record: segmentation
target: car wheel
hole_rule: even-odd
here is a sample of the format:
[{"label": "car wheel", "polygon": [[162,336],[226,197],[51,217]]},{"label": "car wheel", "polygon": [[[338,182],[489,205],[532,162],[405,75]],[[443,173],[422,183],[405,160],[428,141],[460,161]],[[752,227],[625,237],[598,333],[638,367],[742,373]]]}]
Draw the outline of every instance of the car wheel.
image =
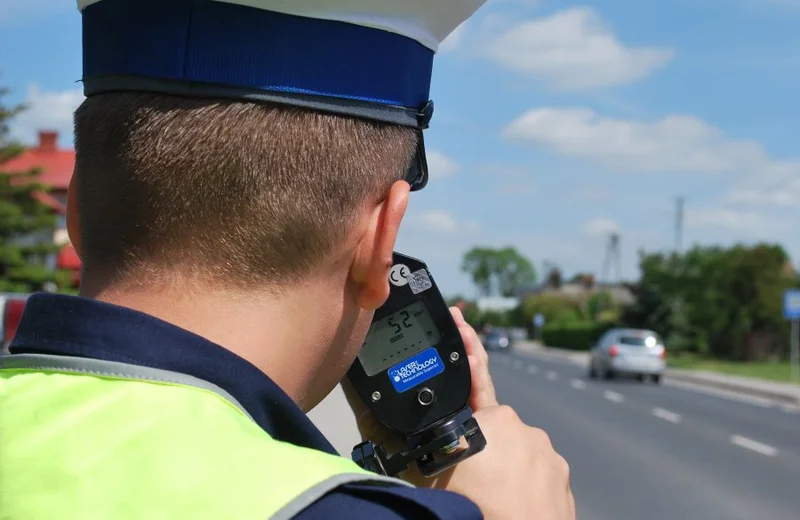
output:
[{"label": "car wheel", "polygon": [[637,374],[635,377],[638,382],[644,382],[645,378],[643,374]]},{"label": "car wheel", "polygon": [[606,370],[603,375],[603,378],[607,380],[611,380],[615,378],[616,376],[616,374],[611,370]]},{"label": "car wheel", "polygon": [[660,384],[661,380],[661,375],[659,374],[655,374],[651,376],[652,381],[656,384]]}]

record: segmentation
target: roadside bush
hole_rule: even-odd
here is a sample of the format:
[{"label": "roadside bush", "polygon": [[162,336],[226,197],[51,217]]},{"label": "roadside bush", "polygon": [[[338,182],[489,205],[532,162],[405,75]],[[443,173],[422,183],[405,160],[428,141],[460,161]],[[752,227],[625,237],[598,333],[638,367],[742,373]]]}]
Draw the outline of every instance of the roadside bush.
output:
[{"label": "roadside bush", "polygon": [[545,345],[559,348],[582,351],[589,350],[594,343],[608,330],[614,326],[613,322],[598,323],[582,321],[567,325],[553,324],[544,326],[542,332],[542,339]]}]

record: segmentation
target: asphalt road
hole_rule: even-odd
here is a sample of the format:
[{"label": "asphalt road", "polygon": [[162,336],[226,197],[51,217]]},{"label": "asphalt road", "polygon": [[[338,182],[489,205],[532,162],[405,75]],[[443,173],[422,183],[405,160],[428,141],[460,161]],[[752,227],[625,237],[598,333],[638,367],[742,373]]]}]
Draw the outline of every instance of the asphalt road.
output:
[{"label": "asphalt road", "polygon": [[756,399],[735,398],[677,384],[652,385],[629,381],[594,381],[586,378],[585,369],[570,362],[536,355],[492,353],[491,369],[500,401],[514,407],[526,423],[545,428],[558,451],[567,458],[571,466],[579,520],[800,520],[800,412]]}]

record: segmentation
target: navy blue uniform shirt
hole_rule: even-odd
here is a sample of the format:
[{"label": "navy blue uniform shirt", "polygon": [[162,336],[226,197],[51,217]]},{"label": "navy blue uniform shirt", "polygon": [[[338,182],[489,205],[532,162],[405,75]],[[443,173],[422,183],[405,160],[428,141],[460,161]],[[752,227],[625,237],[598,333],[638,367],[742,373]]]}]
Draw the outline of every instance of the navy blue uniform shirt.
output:
[{"label": "navy blue uniform shirt", "polygon": [[[83,357],[139,365],[187,374],[210,382],[229,392],[249,413],[261,427],[275,439],[333,454],[335,450],[323,435],[289,397],[270,379],[252,364],[229,351],[197,335],[141,312],[88,299],[61,295],[40,294],[32,296],[28,301],[15,338],[10,347],[11,354],[32,353]],[[295,517],[299,520],[331,519],[376,520],[418,519],[423,520],[478,520],[484,518],[476,505],[462,496],[443,491],[401,487],[380,487],[361,484],[351,484],[336,489]]]}]

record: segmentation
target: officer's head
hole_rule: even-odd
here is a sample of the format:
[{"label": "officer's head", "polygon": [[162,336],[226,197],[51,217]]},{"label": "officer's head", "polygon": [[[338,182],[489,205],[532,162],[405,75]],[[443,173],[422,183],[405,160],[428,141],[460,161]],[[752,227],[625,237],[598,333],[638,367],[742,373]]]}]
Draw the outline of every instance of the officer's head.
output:
[{"label": "officer's head", "polygon": [[119,287],[194,281],[210,291],[219,289],[279,293],[305,283],[339,255],[360,253],[352,273],[372,294],[364,303],[375,306],[385,295],[387,266],[407,197],[408,184],[403,182],[416,149],[417,133],[412,128],[266,103],[192,98],[150,93],[110,93],[89,97],[75,114],[76,162],[75,206],[71,206],[74,239],[80,245],[87,287],[114,282]]},{"label": "officer's head", "polygon": [[[283,298],[301,292],[315,296],[314,308],[307,309],[314,326],[327,325],[334,379],[342,376],[364,338],[372,312],[388,298],[392,251],[409,196],[408,167],[419,164],[422,132],[430,115],[428,93],[434,52],[438,43],[485,0],[452,0],[451,10],[443,10],[427,0],[392,3],[356,0],[334,2],[258,0],[189,1],[135,0],[78,0],[83,9],[85,101],[75,114],[76,168],[69,200],[68,229],[84,264],[82,291],[88,295],[161,290],[194,298],[233,295],[241,301]],[[252,326],[275,327],[275,323],[256,323]]]}]

